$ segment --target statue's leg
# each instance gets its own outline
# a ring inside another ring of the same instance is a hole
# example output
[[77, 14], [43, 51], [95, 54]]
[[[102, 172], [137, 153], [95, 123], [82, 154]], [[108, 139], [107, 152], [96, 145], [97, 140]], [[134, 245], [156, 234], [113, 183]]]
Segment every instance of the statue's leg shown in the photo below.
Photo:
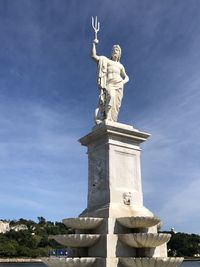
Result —
[[113, 104], [113, 114], [112, 114], [114, 122], [115, 121], [117, 121], [118, 117], [121, 104], [123, 96], [123, 88], [120, 88], [115, 90], [115, 94]]
[[110, 89], [107, 91], [106, 102], [105, 109], [106, 115], [106, 119], [111, 121], [115, 121], [113, 119], [113, 106], [114, 102], [113, 104], [114, 96], [115, 92], [114, 91], [116, 90]]
[[105, 102], [105, 94], [101, 89], [101, 92], [99, 96], [99, 100], [98, 105], [95, 111], [95, 122], [96, 124], [100, 124], [105, 118], [105, 106], [104, 108]]

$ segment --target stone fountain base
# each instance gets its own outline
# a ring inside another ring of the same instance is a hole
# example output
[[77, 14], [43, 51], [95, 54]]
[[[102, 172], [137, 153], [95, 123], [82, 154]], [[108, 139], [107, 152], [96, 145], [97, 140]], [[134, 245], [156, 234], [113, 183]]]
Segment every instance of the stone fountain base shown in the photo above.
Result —
[[89, 175], [88, 176], [88, 203], [87, 207], [81, 214], [79, 218], [74, 218], [64, 219], [63, 223], [68, 227], [76, 229], [75, 235], [59, 235], [51, 237], [64, 246], [75, 248], [74, 258], [52, 259], [44, 259], [44, 262], [50, 267], [139, 267], [176, 267], [182, 262], [183, 258], [167, 258], [167, 243], [170, 239], [170, 235], [157, 233], [160, 225], [160, 220], [150, 211], [143, 206], [143, 197], [141, 181], [140, 160], [140, 144], [145, 141], [150, 135], [147, 133], [141, 132], [129, 125], [105, 121], [99, 125], [94, 127], [92, 132], [80, 139], [82, 145], [87, 146]]
[[[160, 222], [159, 218], [153, 217], [135, 216], [137, 217], [104, 218], [84, 217], [65, 219], [62, 222], [68, 227], [77, 227], [76, 234], [62, 235], [57, 235], [49, 237], [56, 240], [58, 243], [75, 248], [74, 258], [50, 258], [42, 260], [50, 267], [66, 267], [81, 266], [104, 267], [155, 267], [174, 267], [179, 265], [183, 260], [183, 258], [168, 258], [167, 253], [166, 244], [170, 238], [170, 234], [165, 234], [157, 233], [157, 227]], [[87, 226], [85, 231], [83, 227], [87, 221]]]

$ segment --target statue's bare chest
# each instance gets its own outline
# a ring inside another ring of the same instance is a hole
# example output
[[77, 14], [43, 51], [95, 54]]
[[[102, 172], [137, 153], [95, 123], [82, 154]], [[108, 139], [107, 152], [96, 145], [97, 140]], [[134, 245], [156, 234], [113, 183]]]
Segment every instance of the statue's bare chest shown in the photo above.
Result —
[[112, 60], [108, 60], [107, 67], [107, 72], [110, 73], [120, 74], [121, 70], [121, 64], [118, 62], [116, 62]]

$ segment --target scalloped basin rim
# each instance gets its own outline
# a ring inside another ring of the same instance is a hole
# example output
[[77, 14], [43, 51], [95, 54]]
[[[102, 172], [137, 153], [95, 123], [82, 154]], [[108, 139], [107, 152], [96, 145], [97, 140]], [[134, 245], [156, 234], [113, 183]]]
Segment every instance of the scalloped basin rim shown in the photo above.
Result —
[[62, 235], [58, 235], [50, 236], [52, 237], [50, 238], [55, 240], [62, 245], [68, 246], [71, 247], [88, 247], [92, 246], [97, 242], [100, 237], [100, 235], [98, 234], [74, 234], [64, 235], [60, 234]]
[[131, 266], [138, 267], [149, 267], [147, 266], [156, 267], [159, 263], [159, 267], [176, 267], [181, 264], [184, 259], [185, 258], [175, 257], [158, 257], [152, 258], [146, 257], [142, 258], [126, 257], [120, 257], [119, 259], [122, 264], [127, 267], [133, 267]]
[[151, 248], [159, 246], [169, 241], [171, 236], [170, 234], [162, 233], [129, 233], [127, 234], [119, 234], [118, 236], [120, 241], [127, 245], [131, 247], [140, 248], [144, 247], [145, 248]]
[[78, 267], [82, 266], [84, 267], [88, 267], [92, 266], [92, 265], [96, 260], [96, 258], [94, 257], [88, 258], [90, 257], [85, 257], [77, 258], [79, 257], [71, 258], [58, 258], [54, 257], [56, 258], [42, 258], [42, 261], [47, 265], [51, 267], [60, 267], [58, 266], [65, 267]]
[[74, 229], [94, 229], [96, 228], [103, 222], [103, 218], [89, 217], [79, 217], [77, 218], [67, 218], [62, 220], [63, 224], [64, 224], [68, 227], [70, 227]]
[[103, 221], [104, 217], [93, 217], [89, 216], [85, 216], [83, 217], [73, 217], [65, 218], [62, 220], [75, 219], [102, 219]]
[[57, 262], [64, 261], [68, 261], [73, 260], [71, 261], [76, 260], [82, 260], [95, 261], [96, 259], [96, 257], [72, 257], [74, 258], [70, 257], [42, 257], [41, 260], [44, 261], [42, 260], [47, 261], [59, 261]]
[[158, 217], [148, 216], [133, 216], [129, 217], [121, 217], [117, 218], [118, 223], [125, 227], [130, 228], [145, 228], [154, 226], [160, 223], [160, 219]]

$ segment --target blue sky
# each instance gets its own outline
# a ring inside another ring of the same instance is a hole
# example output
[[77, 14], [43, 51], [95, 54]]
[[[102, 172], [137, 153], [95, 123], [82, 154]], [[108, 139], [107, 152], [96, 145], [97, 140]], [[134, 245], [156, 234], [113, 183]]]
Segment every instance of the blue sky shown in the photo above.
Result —
[[101, 23], [101, 29], [99, 35], [98, 54], [109, 56], [113, 44], [118, 43], [122, 46], [122, 62], [131, 81], [126, 85], [119, 121], [125, 123], [152, 134], [151, 138], [142, 145], [142, 179], [145, 205], [163, 220], [163, 229], [174, 228], [178, 231], [199, 233], [200, 213], [200, 125], [199, 121], [200, 107], [199, 103], [200, 95], [200, 2], [196, 0], [152, 0], [116, 0], [112, 2], [104, 0], [89, 1], [75, 0], [0, 0], [0, 176], [1, 182], [0, 205], [0, 219], [9, 219], [28, 218], [36, 220], [38, 216], [43, 216], [49, 220], [60, 220], [67, 217], [76, 217], [86, 207], [87, 191], [87, 159], [86, 150], [76, 141], [90, 131], [93, 126], [93, 113], [96, 106], [98, 95], [95, 76], [97, 67], [90, 58], [90, 49], [93, 38], [93, 34], [90, 23], [92, 15], [98, 15]]

